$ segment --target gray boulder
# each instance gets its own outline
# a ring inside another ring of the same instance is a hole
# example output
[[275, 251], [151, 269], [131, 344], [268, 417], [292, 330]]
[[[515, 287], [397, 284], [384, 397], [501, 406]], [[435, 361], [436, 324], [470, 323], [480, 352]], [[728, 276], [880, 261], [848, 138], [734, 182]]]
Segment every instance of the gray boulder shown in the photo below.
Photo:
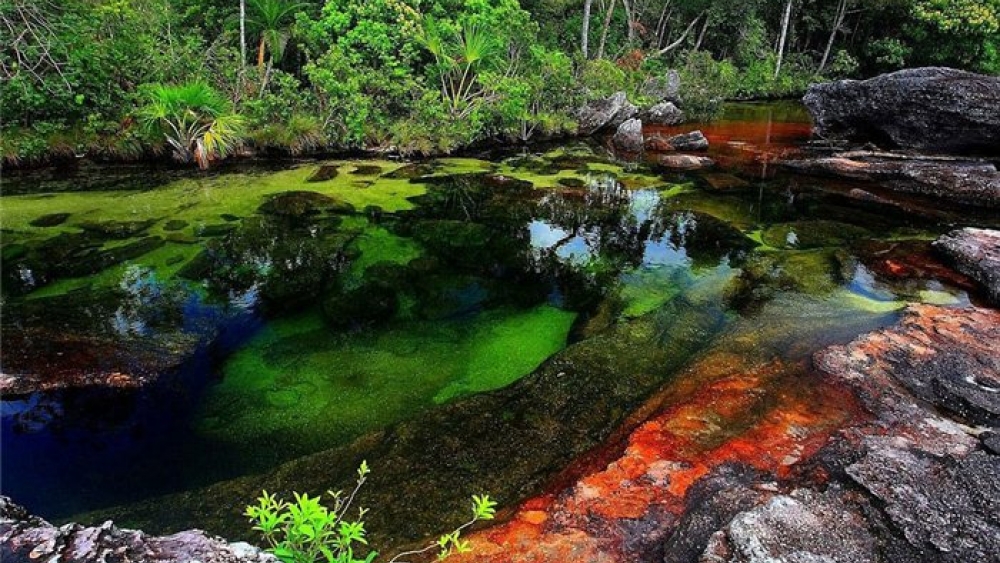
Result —
[[802, 100], [814, 118], [814, 134], [822, 137], [874, 142], [886, 146], [955, 153], [978, 152], [1000, 154], [1000, 78], [946, 68], [932, 67], [904, 70], [879, 76], [865, 81], [845, 80], [811, 86]]
[[679, 102], [679, 95], [681, 83], [679, 74], [676, 70], [670, 69], [662, 76], [648, 78], [641, 87], [641, 93], [645, 96], [660, 101]]
[[684, 114], [673, 102], [665, 101], [656, 104], [640, 113], [640, 117], [644, 123], [655, 125], [671, 126], [683, 123], [684, 119]]
[[626, 121], [620, 125], [612, 139], [615, 148], [624, 152], [637, 153], [643, 151], [643, 142], [642, 121], [634, 118]]
[[639, 112], [638, 108], [629, 102], [625, 92], [618, 92], [607, 98], [591, 101], [577, 111], [578, 130], [581, 135], [591, 135], [603, 129], [615, 128], [635, 116]]

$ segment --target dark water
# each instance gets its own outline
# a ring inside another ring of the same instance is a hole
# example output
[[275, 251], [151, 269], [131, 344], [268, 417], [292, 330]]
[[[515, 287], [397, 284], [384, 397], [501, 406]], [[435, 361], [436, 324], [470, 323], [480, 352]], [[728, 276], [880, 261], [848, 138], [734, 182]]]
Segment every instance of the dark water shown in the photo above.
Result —
[[[108, 507], [128, 520], [133, 503], [271, 469], [306, 454], [330, 450], [404, 421], [454, 425], [481, 400], [508, 422], [542, 409], [554, 436], [573, 418], [553, 406], [559, 387], [537, 398], [518, 390], [560, 374], [555, 364], [582, 372], [571, 393], [582, 401], [593, 391], [607, 398], [592, 423], [552, 465], [507, 474], [508, 499], [560, 469], [565, 457], [593, 445], [607, 430], [692, 355], [734, 323], [760, 328], [757, 349], [802, 358], [821, 345], [891, 321], [905, 302], [967, 303], [965, 291], [932, 274], [890, 275], [879, 269], [886, 255], [924, 256], [933, 237], [949, 227], [949, 218], [921, 219], [889, 207], [856, 204], [825, 182], [779, 174], [773, 161], [801, 147], [809, 133], [808, 120], [797, 104], [731, 106], [721, 121], [703, 127], [720, 167], [702, 172], [675, 173], [617, 160], [600, 145], [574, 144], [540, 152], [408, 164], [388, 161], [295, 162], [276, 167], [200, 174], [116, 169], [110, 182], [97, 168], [68, 175], [20, 176], [3, 197], [3, 372], [40, 374], [53, 381], [117, 372], [158, 379], [140, 389], [67, 389], [3, 397], [1, 490], [36, 513], [54, 520]], [[654, 363], [663, 366], [629, 393], [601, 392], [609, 377], [627, 379]], [[471, 435], [452, 455], [469, 455], [468, 470], [475, 474], [477, 448], [488, 441]], [[543, 455], [512, 438], [496, 456]], [[279, 485], [291, 489], [316, 483], [316, 475], [300, 475]], [[331, 179], [309, 182], [323, 163], [337, 170]], [[176, 525], [152, 516], [143, 525], [168, 529]]]

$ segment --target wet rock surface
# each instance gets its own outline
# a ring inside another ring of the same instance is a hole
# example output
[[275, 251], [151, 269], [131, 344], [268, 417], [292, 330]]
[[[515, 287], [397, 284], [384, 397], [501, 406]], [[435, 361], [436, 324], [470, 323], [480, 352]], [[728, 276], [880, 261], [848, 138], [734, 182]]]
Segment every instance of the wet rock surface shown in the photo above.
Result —
[[189, 530], [162, 537], [150, 536], [140, 531], [117, 528], [110, 520], [99, 526], [89, 527], [73, 524], [56, 527], [42, 519], [31, 515], [22, 507], [15, 504], [7, 497], [0, 497], [0, 558], [6, 563], [26, 563], [38, 561], [58, 561], [68, 563], [89, 563], [101, 561], [133, 561], [175, 563], [198, 561], [202, 563], [265, 563], [278, 562], [276, 558], [245, 543], [231, 543], [198, 530]]
[[944, 255], [960, 272], [974, 279], [984, 286], [993, 304], [1000, 304], [1000, 231], [972, 228], [965, 228], [953, 231], [935, 241], [934, 248]]
[[681, 86], [681, 81], [679, 73], [675, 70], [671, 69], [666, 72], [663, 76], [648, 78], [641, 87], [641, 91], [646, 97], [661, 101], [677, 103], [680, 99], [679, 95]]
[[811, 86], [802, 101], [813, 116], [816, 134], [825, 138], [844, 138], [856, 141], [871, 141], [889, 148], [897, 147], [956, 153], [975, 151], [997, 153], [1000, 149], [1000, 78], [951, 69], [934, 67], [902, 70], [863, 81], [845, 80]]
[[653, 161], [654, 166], [664, 170], [673, 171], [684, 171], [704, 169], [714, 167], [716, 163], [714, 160], [708, 157], [684, 154], [658, 154]]
[[659, 134], [655, 134], [645, 139], [645, 145], [648, 150], [655, 152], [690, 151], [701, 151], [709, 149], [709, 143], [707, 139], [701, 131], [696, 131], [666, 137]]
[[994, 165], [984, 161], [927, 157], [916, 155], [862, 151], [851, 151], [824, 157], [781, 161], [783, 166], [802, 173], [873, 182], [892, 191], [938, 199], [965, 205], [993, 208], [1000, 207], [1000, 173]]

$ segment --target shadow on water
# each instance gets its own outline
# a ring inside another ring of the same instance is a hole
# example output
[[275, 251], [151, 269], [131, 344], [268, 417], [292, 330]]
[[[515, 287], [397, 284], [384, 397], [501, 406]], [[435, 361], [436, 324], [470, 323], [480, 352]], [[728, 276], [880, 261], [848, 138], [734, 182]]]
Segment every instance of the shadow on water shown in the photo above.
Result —
[[374, 534], [393, 546], [423, 537], [465, 510], [464, 497], [487, 490], [508, 506], [543, 489], [573, 461], [612, 437], [639, 406], [707, 348], [746, 357], [801, 362], [816, 348], [889, 322], [906, 301], [965, 304], [969, 286], [932, 257], [928, 242], [947, 225], [846, 198], [767, 169], [769, 159], [801, 144], [809, 130], [797, 105], [735, 106], [718, 124], [705, 128], [721, 170], [667, 175], [621, 161], [589, 144], [573, 144], [486, 160], [459, 158], [416, 163], [338, 161], [166, 181], [154, 189], [135, 189], [131, 174], [95, 189], [4, 195], [3, 288], [4, 371], [36, 384], [3, 401], [3, 492], [47, 518], [114, 519], [155, 532], [199, 526], [236, 538], [250, 535], [239, 512], [261, 489], [316, 492], [343, 487], [363, 458], [375, 469], [365, 497]]

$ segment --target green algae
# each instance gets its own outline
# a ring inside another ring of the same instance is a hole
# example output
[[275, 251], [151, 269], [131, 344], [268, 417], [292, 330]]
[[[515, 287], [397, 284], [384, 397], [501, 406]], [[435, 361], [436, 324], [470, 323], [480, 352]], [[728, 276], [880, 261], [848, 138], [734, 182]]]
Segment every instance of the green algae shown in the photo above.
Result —
[[352, 262], [345, 285], [351, 287], [357, 284], [371, 266], [381, 263], [389, 263], [401, 265], [405, 265], [423, 254], [423, 249], [420, 244], [409, 238], [402, 237], [392, 233], [384, 227], [377, 226], [364, 229], [362, 233], [354, 242], [356, 249], [360, 252], [360, 256]]
[[274, 321], [223, 365], [223, 380], [210, 391], [196, 425], [202, 434], [223, 442], [248, 443], [280, 436], [289, 448], [304, 451], [347, 441], [358, 435], [397, 422], [430, 405], [504, 386], [527, 374], [564, 345], [575, 314], [544, 305], [525, 311], [504, 308], [486, 311], [470, 319], [431, 322], [397, 323], [382, 330], [346, 334], [330, 332], [316, 313]]

